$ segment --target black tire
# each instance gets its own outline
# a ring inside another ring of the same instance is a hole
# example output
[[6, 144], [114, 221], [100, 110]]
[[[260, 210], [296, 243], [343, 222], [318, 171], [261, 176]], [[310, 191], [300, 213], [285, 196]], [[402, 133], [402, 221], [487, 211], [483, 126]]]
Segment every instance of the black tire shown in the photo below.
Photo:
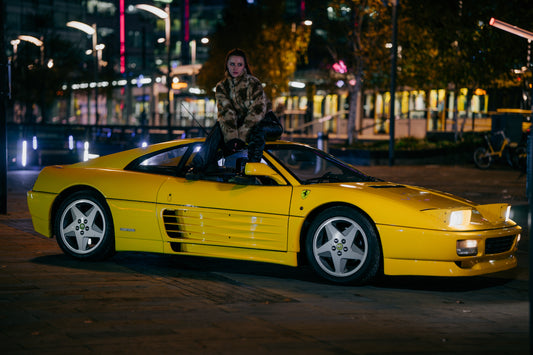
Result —
[[511, 168], [514, 168], [515, 164], [515, 161], [513, 151], [507, 147], [508, 148], [505, 148], [502, 154], [503, 157], [507, 163]]
[[475, 165], [480, 169], [486, 169], [490, 167], [492, 160], [492, 158], [490, 154], [487, 149], [483, 147], [478, 147], [475, 151], [473, 156]]
[[513, 157], [513, 167], [523, 172], [526, 172], [527, 168], [527, 148], [524, 146], [518, 146], [514, 152]]
[[318, 215], [311, 224], [306, 237], [306, 254], [313, 269], [319, 276], [329, 281], [339, 284], [365, 284], [372, 280], [377, 274], [381, 264], [381, 249], [377, 233], [372, 223], [360, 213], [350, 207], [337, 206], [326, 210]]
[[54, 222], [54, 232], [59, 246], [65, 254], [69, 255], [77, 259], [88, 260], [102, 260], [111, 257], [115, 252], [114, 230], [112, 218], [106, 203], [96, 193], [89, 191], [80, 191], [73, 194], [63, 201], [57, 211]]

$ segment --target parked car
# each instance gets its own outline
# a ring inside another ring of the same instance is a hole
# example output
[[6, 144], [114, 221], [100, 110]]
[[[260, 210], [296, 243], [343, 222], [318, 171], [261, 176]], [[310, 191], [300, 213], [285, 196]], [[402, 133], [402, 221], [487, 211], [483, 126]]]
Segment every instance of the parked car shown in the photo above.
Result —
[[[187, 139], [167, 142], [125, 151], [70, 165], [44, 167], [27, 197], [35, 230], [47, 237], [55, 237], [63, 252], [77, 259], [105, 259], [120, 251], [135, 251], [247, 260], [295, 266], [308, 261], [318, 276], [335, 283], [364, 284], [381, 275], [473, 276], [511, 269], [517, 265], [516, 252], [522, 228], [509, 218], [510, 205], [504, 204], [481, 205], [450, 194], [381, 180], [370, 176], [324, 152], [306, 145], [283, 141], [269, 142], [261, 163], [246, 163], [246, 151], [224, 156], [198, 180], [187, 180], [185, 176], [189, 164], [202, 145], [202, 139]], [[231, 182], [242, 170], [249, 178], [249, 184], [242, 185]]]

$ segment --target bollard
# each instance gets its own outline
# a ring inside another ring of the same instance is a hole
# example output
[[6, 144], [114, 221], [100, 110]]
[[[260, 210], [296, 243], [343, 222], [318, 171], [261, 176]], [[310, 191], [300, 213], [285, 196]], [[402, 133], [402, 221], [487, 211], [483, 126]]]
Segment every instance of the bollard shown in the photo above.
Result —
[[[533, 208], [533, 141], [533, 129], [531, 129], [527, 138], [527, 167], [526, 190], [526, 194], [529, 202], [528, 221], [531, 221], [531, 211]], [[533, 238], [533, 232], [531, 226], [531, 222], [528, 222], [529, 236], [528, 240], [529, 248], [529, 323], [529, 338], [531, 339], [533, 336], [533, 292], [530, 291], [533, 289], [533, 280], [532, 276], [533, 270], [533, 243], [531, 242]], [[533, 343], [530, 341], [529, 349], [532, 354], [533, 352]], [[533, 107], [531, 112], [533, 115]]]
[[533, 202], [532, 198], [533, 192], [533, 140], [533, 128], [527, 137], [527, 164], [526, 193], [530, 206]]
[[328, 134], [323, 132], [318, 132], [317, 139], [317, 148], [325, 152], [328, 152]]

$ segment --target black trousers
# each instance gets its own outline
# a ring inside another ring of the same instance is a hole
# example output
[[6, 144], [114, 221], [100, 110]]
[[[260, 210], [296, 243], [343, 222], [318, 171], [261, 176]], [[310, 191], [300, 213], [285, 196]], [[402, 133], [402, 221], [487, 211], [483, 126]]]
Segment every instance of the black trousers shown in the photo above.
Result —
[[248, 146], [248, 162], [260, 162], [265, 146], [266, 141], [273, 141], [279, 139], [283, 133], [283, 129], [281, 125], [268, 119], [267, 117], [258, 122], [250, 131]]
[[[218, 160], [218, 154], [219, 148], [223, 150], [225, 155], [230, 154], [239, 148], [244, 146], [244, 142], [239, 143], [235, 140], [225, 143], [220, 125], [217, 121], [206, 138], [201, 150], [197, 153], [192, 162], [192, 167], [201, 171], [204, 171]], [[279, 139], [283, 132], [282, 126], [278, 123], [269, 119], [267, 116], [256, 124], [250, 131], [248, 145], [248, 162], [260, 162], [262, 156], [266, 141], [271, 141]]]
[[223, 137], [219, 122], [216, 123], [211, 130], [207, 136], [204, 143], [201, 148], [194, 157], [191, 166], [195, 169], [201, 171], [205, 171], [208, 166], [212, 165], [216, 162], [218, 149], [222, 146], [223, 141]]

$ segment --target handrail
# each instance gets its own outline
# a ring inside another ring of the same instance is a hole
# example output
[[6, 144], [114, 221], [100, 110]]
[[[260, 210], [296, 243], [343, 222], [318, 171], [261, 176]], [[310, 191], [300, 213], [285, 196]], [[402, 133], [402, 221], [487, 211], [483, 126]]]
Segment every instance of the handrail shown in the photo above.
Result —
[[338, 116], [344, 115], [348, 113], [348, 111], [346, 110], [342, 110], [330, 115], [329, 115], [316, 119], [314, 119], [299, 126], [293, 128], [289, 128], [285, 129], [286, 132], [290, 134], [295, 132], [296, 131], [301, 130], [310, 126], [312, 126], [318, 123], [322, 124], [323, 123], [329, 121]]

